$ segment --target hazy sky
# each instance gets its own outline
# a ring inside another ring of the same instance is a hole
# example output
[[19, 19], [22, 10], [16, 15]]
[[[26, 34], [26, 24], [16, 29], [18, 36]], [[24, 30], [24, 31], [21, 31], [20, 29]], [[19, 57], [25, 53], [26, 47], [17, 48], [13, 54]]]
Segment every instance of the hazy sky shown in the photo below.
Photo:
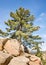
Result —
[[45, 43], [43, 44], [42, 49], [45, 50], [46, 50], [46, 0], [0, 0], [0, 29], [1, 27], [4, 31], [6, 26], [4, 25], [4, 21], [8, 21], [6, 20], [10, 19], [10, 15], [9, 15], [11, 11], [15, 12], [17, 8], [18, 9], [20, 7], [24, 7], [25, 9], [29, 9], [30, 10], [33, 15], [34, 13], [35, 19], [35, 20], [34, 24], [40, 26], [42, 28], [38, 29], [40, 30], [36, 32], [33, 34], [38, 34], [42, 37], [42, 41], [43, 39]]

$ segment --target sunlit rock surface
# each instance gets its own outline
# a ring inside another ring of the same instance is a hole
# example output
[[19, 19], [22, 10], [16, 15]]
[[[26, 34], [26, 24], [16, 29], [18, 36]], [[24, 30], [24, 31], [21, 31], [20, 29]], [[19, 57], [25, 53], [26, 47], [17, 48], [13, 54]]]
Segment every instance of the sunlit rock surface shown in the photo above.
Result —
[[42, 63], [39, 57], [36, 56], [31, 54], [27, 53], [24, 52], [24, 47], [21, 43], [20, 45], [20, 42], [15, 39], [10, 39], [6, 38], [8, 39], [0, 39], [0, 65], [42, 65]]

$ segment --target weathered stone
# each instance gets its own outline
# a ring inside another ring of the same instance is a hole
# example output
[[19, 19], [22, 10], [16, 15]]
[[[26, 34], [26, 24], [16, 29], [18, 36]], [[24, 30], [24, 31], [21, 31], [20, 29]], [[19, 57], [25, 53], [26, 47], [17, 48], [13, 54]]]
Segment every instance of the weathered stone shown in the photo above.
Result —
[[1, 50], [0, 52], [0, 65], [4, 64], [9, 57], [10, 59], [10, 55], [2, 52]]
[[14, 57], [10, 62], [8, 65], [27, 65], [27, 64], [29, 61], [29, 59], [24, 56], [20, 56], [18, 57]]
[[[13, 39], [9, 38], [11, 39], [5, 38], [7, 39], [3, 38], [5, 39], [0, 39], [0, 65], [42, 65], [42, 63], [39, 57], [36, 56], [28, 53], [23, 52], [26, 51], [24, 49], [26, 48], [24, 46], [20, 44], [21, 43], [16, 40], [17, 39]], [[15, 57], [16, 56], [18, 57]]]
[[35, 56], [36, 55], [31, 55], [29, 65], [42, 65], [42, 63], [39, 57]]
[[17, 56], [20, 54], [20, 43], [15, 39], [10, 39], [12, 40], [8, 40], [4, 47], [4, 48], [8, 53], [12, 55]]
[[42, 65], [38, 62], [35, 62], [31, 61], [30, 60], [29, 65]]
[[31, 55], [30, 60], [33, 61], [38, 61], [36, 60], [41, 61], [40, 58], [34, 55]]
[[2, 38], [4, 39], [0, 39], [0, 51], [2, 51], [4, 45], [8, 39], [6, 38]]
[[12, 60], [8, 65], [28, 65], [24, 62], [20, 62]]
[[0, 52], [2, 49], [3, 45], [0, 40]]

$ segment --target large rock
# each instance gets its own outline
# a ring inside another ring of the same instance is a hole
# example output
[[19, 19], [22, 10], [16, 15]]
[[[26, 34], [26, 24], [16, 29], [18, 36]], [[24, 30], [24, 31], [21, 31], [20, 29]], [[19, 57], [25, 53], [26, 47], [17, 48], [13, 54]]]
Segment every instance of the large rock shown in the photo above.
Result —
[[[11, 56], [9, 54], [3, 53], [1, 50], [0, 52], [0, 65], [2, 65], [6, 64], [6, 61], [7, 59], [9, 62]], [[9, 60], [8, 60], [8, 59], [9, 59]]]
[[36, 55], [31, 55], [29, 65], [42, 65], [42, 63], [39, 57], [35, 56]]
[[0, 39], [0, 51], [4, 50], [3, 49], [3, 47], [8, 39], [6, 38], [2, 38], [4, 39]]
[[[42, 65], [42, 63], [39, 57], [38, 57], [34, 55], [28, 54], [30, 53], [25, 53], [24, 50], [25, 52], [25, 47], [24, 46], [19, 43], [21, 42], [19, 42], [15, 39], [10, 39], [12, 38], [9, 39], [5, 38], [7, 39], [3, 38], [5, 39], [0, 39], [0, 65]], [[15, 57], [16, 56], [18, 57]]]
[[41, 64], [37, 62], [33, 62], [31, 61], [30, 60], [29, 65], [41, 65]]
[[3, 47], [2, 49], [3, 45], [1, 41], [0, 42], [0, 51], [2, 51]]
[[34, 55], [31, 55], [30, 60], [33, 61], [38, 61], [36, 60], [41, 61], [40, 58]]
[[29, 61], [29, 59], [24, 56], [20, 56], [18, 57], [14, 57], [10, 62], [8, 65], [27, 65], [27, 64]]
[[15, 39], [12, 39], [8, 40], [4, 47], [4, 48], [8, 53], [12, 55], [17, 56], [20, 54], [20, 43]]

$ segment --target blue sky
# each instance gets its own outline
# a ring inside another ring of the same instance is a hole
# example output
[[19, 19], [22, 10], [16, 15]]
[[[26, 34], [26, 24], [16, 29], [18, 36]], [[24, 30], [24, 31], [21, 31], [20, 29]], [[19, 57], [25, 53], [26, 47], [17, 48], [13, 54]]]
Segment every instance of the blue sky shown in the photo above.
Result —
[[20, 7], [24, 7], [25, 9], [29, 9], [30, 10], [33, 15], [34, 13], [35, 19], [35, 20], [34, 24], [39, 26], [42, 27], [38, 30], [40, 31], [35, 32], [35, 34], [39, 34], [42, 38], [42, 41], [43, 39], [45, 43], [42, 45], [42, 49], [45, 50], [46, 50], [46, 0], [0, 0], [0, 28], [2, 28], [2, 30], [5, 30], [6, 25], [5, 27], [4, 22], [4, 21], [8, 21], [6, 20], [10, 19], [10, 15], [9, 15], [11, 11], [15, 12], [17, 8], [18, 9]]

